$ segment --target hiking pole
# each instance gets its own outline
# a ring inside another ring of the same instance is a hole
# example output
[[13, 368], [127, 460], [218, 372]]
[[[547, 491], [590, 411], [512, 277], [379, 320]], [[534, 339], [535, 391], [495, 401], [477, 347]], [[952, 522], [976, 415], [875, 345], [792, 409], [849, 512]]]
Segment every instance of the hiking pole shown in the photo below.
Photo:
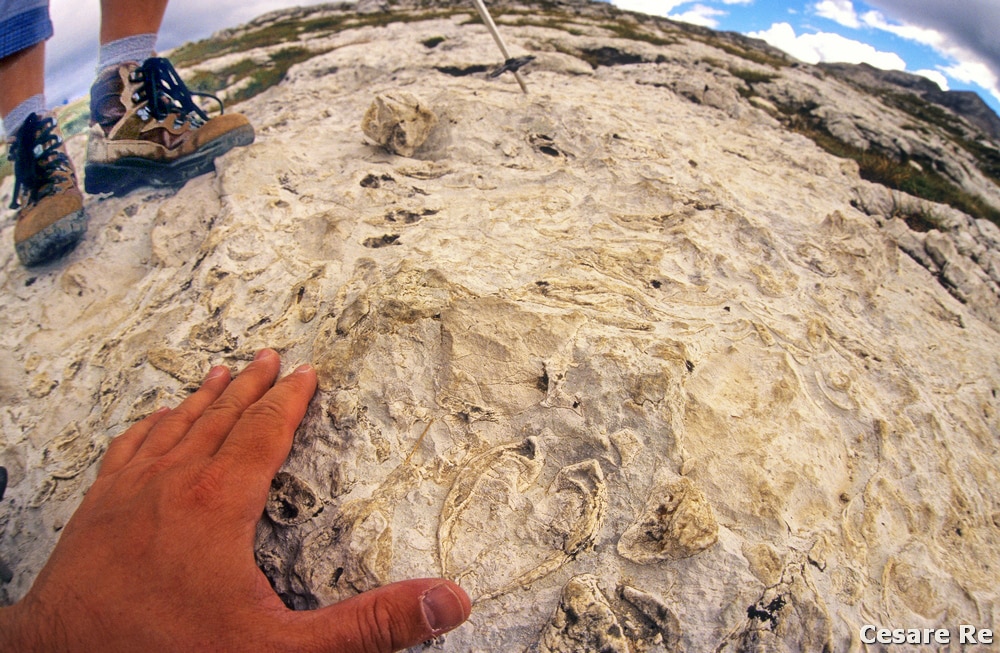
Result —
[[[510, 54], [483, 0], [473, 0], [474, 3], [480, 16], [492, 35], [500, 50], [506, 62], [512, 59]], [[516, 69], [512, 71], [523, 92], [527, 95], [528, 89], [519, 73]]]

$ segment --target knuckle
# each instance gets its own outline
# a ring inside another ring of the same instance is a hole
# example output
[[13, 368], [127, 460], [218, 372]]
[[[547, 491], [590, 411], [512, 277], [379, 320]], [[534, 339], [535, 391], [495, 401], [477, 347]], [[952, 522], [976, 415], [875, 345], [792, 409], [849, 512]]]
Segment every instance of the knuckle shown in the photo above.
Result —
[[197, 413], [190, 410], [182, 404], [172, 410], [157, 423], [156, 428], [162, 431], [174, 431], [178, 429], [186, 429], [190, 423], [194, 421], [197, 417]]
[[145, 484], [150, 482], [155, 479], [159, 479], [169, 474], [173, 466], [173, 461], [166, 457], [159, 457], [149, 462], [143, 466], [139, 475], [139, 480]]
[[390, 602], [379, 597], [375, 597], [368, 605], [366, 610], [359, 611], [358, 617], [359, 621], [358, 627], [362, 636], [361, 640], [364, 644], [363, 653], [382, 653], [399, 650], [412, 643], [408, 641], [408, 629], [406, 619], [402, 617]]
[[222, 416], [237, 416], [246, 409], [246, 403], [234, 394], [227, 393], [220, 396], [205, 410], [204, 415], [213, 416], [217, 415]]
[[124, 454], [134, 447], [138, 437], [133, 431], [126, 431], [126, 432], [114, 438], [108, 445], [105, 451], [105, 460]]
[[213, 506], [225, 496], [225, 476], [222, 469], [217, 466], [209, 465], [200, 469], [192, 475], [188, 482], [187, 494], [191, 502], [197, 506]]
[[264, 398], [251, 405], [244, 411], [243, 416], [246, 420], [256, 423], [266, 425], [276, 425], [284, 422], [286, 412], [282, 405], [268, 398]]

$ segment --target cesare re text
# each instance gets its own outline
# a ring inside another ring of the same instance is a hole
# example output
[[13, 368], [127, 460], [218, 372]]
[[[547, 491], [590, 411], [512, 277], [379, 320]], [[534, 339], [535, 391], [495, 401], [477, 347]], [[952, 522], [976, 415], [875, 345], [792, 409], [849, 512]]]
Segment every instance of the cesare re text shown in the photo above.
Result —
[[957, 640], [953, 639], [953, 632], [948, 628], [898, 629], [883, 628], [870, 624], [866, 624], [860, 628], [860, 640], [866, 644], [948, 644], [955, 641], [960, 644], [974, 645], [985, 644], [990, 646], [993, 642], [993, 632], [989, 629], [980, 629], [968, 624], [958, 625]]

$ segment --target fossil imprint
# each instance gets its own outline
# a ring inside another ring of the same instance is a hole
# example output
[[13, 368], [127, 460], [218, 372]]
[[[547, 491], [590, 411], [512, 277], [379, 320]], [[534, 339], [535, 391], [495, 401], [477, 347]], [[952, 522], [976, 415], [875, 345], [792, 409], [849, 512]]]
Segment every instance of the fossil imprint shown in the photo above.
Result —
[[444, 574], [463, 584], [475, 600], [494, 598], [518, 587], [525, 587], [554, 571], [592, 542], [605, 517], [608, 500], [603, 473], [597, 460], [591, 459], [563, 467], [545, 488], [536, 483], [543, 471], [544, 457], [537, 439], [532, 437], [520, 442], [501, 445], [475, 457], [460, 471], [445, 500], [438, 531], [439, 557]]

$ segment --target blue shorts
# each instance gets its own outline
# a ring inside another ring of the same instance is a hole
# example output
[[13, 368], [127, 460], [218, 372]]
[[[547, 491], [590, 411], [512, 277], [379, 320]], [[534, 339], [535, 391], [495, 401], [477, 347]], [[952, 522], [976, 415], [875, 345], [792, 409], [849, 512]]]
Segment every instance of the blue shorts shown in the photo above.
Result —
[[48, 0], [0, 0], [0, 58], [16, 53], [45, 40], [52, 36], [53, 28], [49, 13]]

